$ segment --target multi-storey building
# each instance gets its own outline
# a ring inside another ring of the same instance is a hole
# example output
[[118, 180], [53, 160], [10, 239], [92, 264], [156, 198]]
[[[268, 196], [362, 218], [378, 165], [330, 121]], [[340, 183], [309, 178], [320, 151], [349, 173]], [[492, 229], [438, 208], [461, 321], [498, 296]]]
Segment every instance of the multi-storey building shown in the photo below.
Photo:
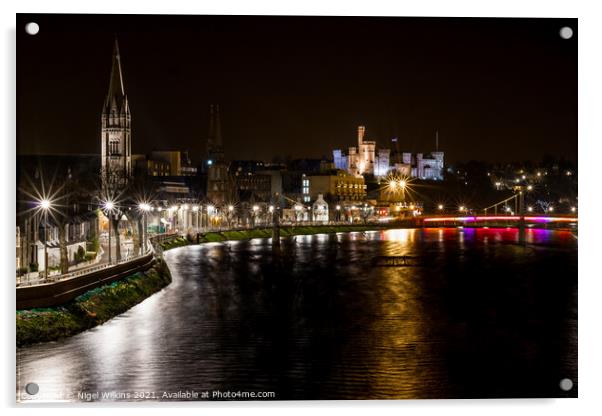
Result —
[[335, 174], [310, 175], [306, 177], [307, 183], [307, 194], [311, 200], [315, 200], [321, 193], [327, 200], [334, 201], [360, 201], [365, 199], [367, 186], [362, 175], [353, 175], [339, 169]]

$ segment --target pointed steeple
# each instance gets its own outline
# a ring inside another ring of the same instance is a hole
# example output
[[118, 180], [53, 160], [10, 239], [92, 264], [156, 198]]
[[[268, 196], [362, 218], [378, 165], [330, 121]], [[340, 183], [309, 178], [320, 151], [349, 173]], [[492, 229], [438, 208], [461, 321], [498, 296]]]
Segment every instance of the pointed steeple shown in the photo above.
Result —
[[115, 38], [112, 63], [109, 87], [106, 99], [106, 107], [109, 107], [114, 101], [120, 104], [123, 98], [125, 98], [125, 94], [119, 49], [117, 37]]
[[220, 148], [220, 150], [222, 146], [221, 127], [221, 123], [219, 111], [219, 104], [215, 104], [215, 118], [214, 122], [215, 136], [214, 138], [215, 142], [215, 146]]
[[223, 151], [222, 145], [221, 128], [221, 124], [219, 112], [219, 105], [215, 105], [211, 104], [210, 107], [209, 130], [208, 138], [207, 143], [207, 148], [208, 158], [213, 161], [222, 161], [224, 156]]

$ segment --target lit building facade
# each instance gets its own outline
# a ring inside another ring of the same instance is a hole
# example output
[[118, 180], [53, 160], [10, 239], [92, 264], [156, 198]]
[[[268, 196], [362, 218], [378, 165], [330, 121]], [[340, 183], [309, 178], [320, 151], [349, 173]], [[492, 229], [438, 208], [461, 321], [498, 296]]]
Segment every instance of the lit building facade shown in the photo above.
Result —
[[425, 155], [422, 153], [418, 153], [414, 155], [410, 153], [403, 153], [402, 156], [404, 165], [411, 165], [411, 172], [410, 176], [426, 180], [443, 180], [444, 158], [444, 152], [435, 151]]
[[328, 200], [345, 201], [360, 201], [365, 199], [366, 195], [366, 185], [363, 176], [359, 175], [353, 175], [345, 171], [340, 170], [333, 174], [312, 175], [307, 177], [307, 192], [308, 200], [304, 200], [304, 202], [317, 199], [320, 194], [325, 196]]

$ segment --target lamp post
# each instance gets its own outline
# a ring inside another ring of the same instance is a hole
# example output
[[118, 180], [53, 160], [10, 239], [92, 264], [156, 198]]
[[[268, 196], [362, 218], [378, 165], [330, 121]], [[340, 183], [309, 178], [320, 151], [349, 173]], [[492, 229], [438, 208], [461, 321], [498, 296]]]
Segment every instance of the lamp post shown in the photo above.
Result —
[[259, 209], [260, 208], [256, 205], [255, 204], [252, 208], [253, 214], [253, 229], [256, 225], [256, 221], [257, 213]]
[[198, 233], [199, 223], [199, 207], [198, 205], [194, 205], [192, 208], [193, 212], [195, 213], [196, 219], [195, 223], [195, 227]]
[[215, 207], [212, 205], [207, 205], [207, 223], [208, 229], [211, 229], [211, 220], [210, 216], [213, 211], [214, 211]]
[[228, 227], [231, 228], [231, 224], [234, 208], [234, 206], [233, 205], [229, 205], [228, 208]]
[[142, 254], [146, 253], [147, 246], [146, 242], [147, 226], [147, 214], [151, 207], [148, 203], [140, 203], [138, 208], [142, 211], [143, 215], [143, 232], [142, 237], [143, 241], [142, 248]]
[[108, 260], [109, 266], [111, 263], [111, 230], [112, 224], [111, 224], [114, 205], [112, 201], [109, 200], [105, 202], [104, 207], [105, 210], [108, 214]]
[[48, 265], [47, 242], [47, 225], [48, 211], [51, 205], [49, 200], [45, 199], [40, 202], [40, 206], [44, 213], [44, 265], [45, 269], [44, 274], [44, 278], [47, 279], [48, 277]]

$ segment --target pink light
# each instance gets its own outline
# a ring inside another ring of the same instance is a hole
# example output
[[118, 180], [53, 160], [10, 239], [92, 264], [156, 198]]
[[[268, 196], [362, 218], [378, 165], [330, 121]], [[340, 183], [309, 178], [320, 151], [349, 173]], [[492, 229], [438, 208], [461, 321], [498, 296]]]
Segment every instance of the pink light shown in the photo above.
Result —
[[545, 222], [577, 222], [579, 218], [575, 217], [555, 217], [535, 216], [526, 216], [525, 219], [526, 221]]
[[[494, 221], [498, 220], [503, 221], [519, 221], [521, 216], [470, 216], [468, 217], [430, 217], [424, 218], [424, 222], [454, 221], [458, 222], [475, 221]], [[525, 221], [538, 222], [578, 222], [578, 217], [557, 217], [535, 216], [525, 216]]]

